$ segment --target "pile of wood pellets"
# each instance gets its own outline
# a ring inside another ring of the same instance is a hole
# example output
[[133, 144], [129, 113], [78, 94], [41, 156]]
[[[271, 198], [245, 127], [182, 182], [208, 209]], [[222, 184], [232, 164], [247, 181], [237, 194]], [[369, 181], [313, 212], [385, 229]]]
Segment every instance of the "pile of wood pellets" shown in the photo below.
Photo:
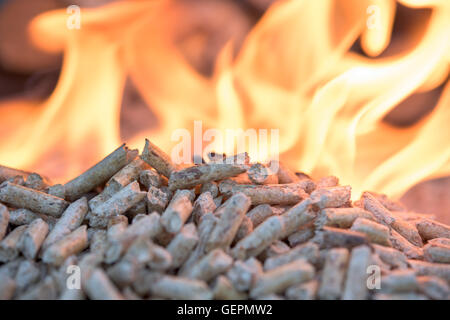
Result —
[[351, 201], [351, 186], [340, 186], [338, 179], [332, 176], [314, 180], [305, 174], [292, 172], [279, 162], [277, 171], [271, 170], [272, 164], [251, 163], [247, 153], [187, 166], [175, 165], [167, 154], [147, 140], [142, 154], [122, 146], [78, 177], [64, 184], [53, 185], [40, 175], [0, 166], [0, 299], [302, 299], [450, 299], [450, 227], [434, 220], [432, 216], [407, 211], [401, 204], [376, 193], [364, 192], [358, 201]]

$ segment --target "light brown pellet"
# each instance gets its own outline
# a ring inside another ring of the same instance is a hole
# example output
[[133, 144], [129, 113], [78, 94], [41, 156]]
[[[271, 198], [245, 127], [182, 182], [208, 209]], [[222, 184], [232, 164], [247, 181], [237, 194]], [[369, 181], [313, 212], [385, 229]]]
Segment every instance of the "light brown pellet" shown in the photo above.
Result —
[[8, 182], [6, 182], [0, 186], [0, 201], [1, 201], [15, 207], [28, 209], [34, 212], [48, 215], [56, 217], [60, 216], [69, 204], [66, 200], [45, 193], [40, 191], [28, 188]]
[[220, 192], [227, 195], [231, 195], [240, 192], [244, 193], [246, 195], [251, 199], [252, 205], [267, 204], [271, 204], [294, 205], [309, 197], [305, 190], [308, 189], [308, 183], [304, 180], [300, 181], [296, 183], [288, 184], [262, 185], [245, 185], [237, 184], [229, 180], [225, 180], [219, 184]]
[[349, 257], [349, 253], [347, 249], [343, 248], [334, 248], [336, 249], [331, 249], [327, 252], [326, 257], [325, 263], [318, 291], [318, 298], [323, 299], [330, 300], [339, 299], [341, 296], [344, 284], [348, 261]]
[[191, 191], [187, 190], [180, 190], [175, 193], [167, 208], [163, 213], [161, 217], [161, 223], [166, 231], [170, 233], [175, 233], [179, 232], [184, 224], [187, 220], [191, 214], [193, 209], [192, 202], [192, 195]]
[[337, 227], [342, 228], [350, 228], [355, 220], [359, 218], [363, 218], [371, 220], [375, 220], [373, 216], [370, 212], [360, 208], [354, 207], [356, 208], [332, 208], [322, 209], [319, 213], [315, 222], [315, 226], [320, 229], [325, 226]]
[[22, 235], [20, 240], [19, 246], [21, 251], [26, 258], [30, 259], [34, 259], [37, 255], [37, 254], [41, 247], [48, 233], [49, 228], [47, 223], [41, 219], [36, 219], [30, 224]]
[[442, 223], [435, 221], [427, 219], [422, 219], [417, 222], [416, 226], [420, 234], [424, 240], [428, 240], [436, 238], [446, 238], [450, 239], [450, 227]]
[[169, 156], [158, 147], [151, 142], [146, 138], [144, 148], [142, 153], [141, 158], [146, 162], [160, 174], [166, 176], [164, 177], [170, 178], [171, 173], [177, 170], [177, 166], [172, 162]]
[[424, 256], [426, 260], [431, 262], [446, 263], [450, 263], [450, 245], [436, 244], [429, 243], [423, 247], [424, 255]]
[[172, 276], [164, 275], [157, 279], [155, 283], [151, 284], [150, 288], [150, 292], [155, 295], [159, 297], [169, 299], [192, 300], [208, 300], [213, 298], [213, 294], [210, 290], [205, 282], [198, 280]]
[[352, 225], [351, 230], [363, 233], [368, 237], [369, 241], [375, 243], [387, 246], [392, 246], [389, 239], [390, 237], [390, 233], [389, 228], [384, 225], [378, 223], [364, 218], [357, 218]]
[[209, 253], [201, 259], [188, 270], [186, 271], [185, 276], [191, 279], [197, 279], [205, 281], [209, 281], [230, 268], [234, 260], [229, 256], [221, 249], [214, 249]]
[[247, 215], [251, 220], [254, 228], [255, 227], [256, 227], [266, 220], [268, 218], [276, 214], [270, 205], [266, 204], [262, 204], [256, 206], [247, 213]]
[[167, 247], [168, 252], [172, 255], [172, 263], [171, 267], [176, 269], [183, 265], [199, 241], [199, 237], [195, 225], [190, 223], [183, 227], [181, 231], [174, 237]]
[[77, 254], [85, 249], [88, 245], [86, 226], [81, 226], [63, 238], [48, 247], [45, 251], [42, 258], [44, 262], [57, 266], [62, 264], [66, 258], [74, 254]]
[[124, 144], [114, 151], [101, 161], [76, 178], [70, 181], [64, 185], [65, 189], [65, 195], [68, 200], [72, 201], [77, 199], [84, 194], [92, 190], [96, 187], [103, 184], [123, 167], [135, 158], [138, 154], [137, 150], [129, 150]]
[[80, 226], [84, 219], [84, 218], [88, 211], [88, 204], [87, 199], [84, 197], [76, 201], [71, 204], [64, 212], [60, 219], [56, 223], [54, 227], [48, 235], [43, 244], [43, 248], [44, 250], [51, 245], [61, 239]]
[[205, 250], [208, 252], [215, 248], [225, 248], [230, 246], [243, 220], [246, 213], [250, 206], [250, 200], [244, 193], [237, 193], [225, 202], [217, 211], [220, 211], [220, 217], [211, 233], [209, 238], [206, 243]]
[[297, 284], [311, 280], [314, 276], [315, 272], [314, 268], [309, 264], [302, 260], [298, 260], [276, 268], [262, 274], [257, 280], [250, 292], [250, 297], [254, 298], [274, 293], [281, 293], [289, 287]]
[[351, 195], [351, 186], [339, 186], [335, 187], [323, 188], [317, 189], [311, 193], [311, 199], [315, 206], [321, 209], [326, 208], [334, 208], [343, 206], [350, 203]]
[[360, 246], [352, 249], [348, 266], [343, 295], [342, 296], [342, 300], [362, 300], [367, 299], [368, 294], [367, 279], [367, 269], [371, 262], [371, 249], [367, 246]]
[[186, 168], [172, 172], [169, 181], [169, 187], [171, 190], [191, 188], [197, 185], [206, 183], [212, 181], [216, 181], [237, 175], [246, 171], [247, 169], [245, 165], [221, 163], [210, 163]]
[[19, 242], [23, 234], [27, 228], [26, 224], [25, 226], [20, 226], [16, 228], [7, 235], [0, 243], [0, 262], [6, 262], [14, 260], [18, 256], [19, 250]]
[[207, 192], [201, 193], [195, 201], [194, 203], [193, 210], [192, 214], [194, 222], [198, 224], [202, 216], [208, 213], [209, 212], [214, 212], [217, 208], [212, 195], [208, 190]]

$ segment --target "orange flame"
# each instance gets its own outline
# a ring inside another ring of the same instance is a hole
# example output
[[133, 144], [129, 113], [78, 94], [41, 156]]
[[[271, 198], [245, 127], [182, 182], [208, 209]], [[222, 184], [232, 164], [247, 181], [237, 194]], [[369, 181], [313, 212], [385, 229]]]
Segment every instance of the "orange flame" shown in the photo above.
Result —
[[[64, 63], [59, 82], [53, 94], [44, 102], [10, 101], [0, 106], [0, 163], [45, 173], [60, 180], [72, 177], [112, 150], [121, 142], [119, 121], [121, 98], [126, 76], [130, 77], [158, 119], [159, 126], [135, 136], [131, 142], [132, 146], [141, 147], [145, 136], [169, 152], [173, 145], [171, 133], [180, 128], [192, 129], [194, 120], [202, 120], [204, 128], [230, 129], [234, 128], [279, 129], [279, 158], [293, 168], [320, 176], [331, 174], [338, 176], [343, 183], [352, 185], [356, 195], [367, 188], [398, 197], [413, 185], [425, 179], [450, 174], [450, 83], [446, 86], [438, 104], [426, 118], [409, 128], [395, 128], [382, 122], [383, 117], [399, 103], [412, 94], [433, 89], [445, 82], [449, 73], [450, 51], [450, 3], [446, 0], [399, 0], [404, 6], [432, 8], [432, 14], [424, 32], [413, 31], [408, 49], [390, 57], [377, 57], [389, 46], [396, 5], [395, 0], [283, 0], [272, 6], [249, 34], [237, 58], [233, 62], [231, 42], [220, 52], [212, 78], [203, 76], [187, 63], [174, 44], [178, 18], [189, 13], [185, 5], [174, 5], [172, 1], [126, 1], [114, 3], [99, 9], [82, 9], [82, 29], [69, 31], [66, 27], [66, 11], [48, 12], [36, 18], [30, 27], [32, 37], [41, 48], [53, 51], [64, 50]], [[361, 48], [373, 59], [350, 51], [351, 46], [361, 36]], [[255, 159], [263, 160], [260, 155], [250, 154]]]

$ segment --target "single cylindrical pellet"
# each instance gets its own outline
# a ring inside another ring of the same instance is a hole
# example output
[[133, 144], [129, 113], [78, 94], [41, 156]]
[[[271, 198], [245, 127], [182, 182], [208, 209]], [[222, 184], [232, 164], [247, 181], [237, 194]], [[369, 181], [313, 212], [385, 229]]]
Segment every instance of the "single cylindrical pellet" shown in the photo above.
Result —
[[355, 220], [359, 218], [363, 218], [371, 220], [375, 220], [374, 216], [370, 212], [360, 208], [354, 207], [356, 208], [332, 208], [322, 209], [319, 213], [317, 218], [315, 221], [315, 226], [320, 229], [325, 226], [337, 227], [342, 228], [350, 228]]
[[363, 300], [367, 299], [368, 294], [367, 277], [368, 277], [367, 270], [371, 262], [371, 249], [367, 246], [358, 246], [360, 247], [353, 248], [350, 257], [344, 289], [342, 299], [347, 300]]
[[422, 248], [415, 246], [396, 231], [392, 229], [390, 231], [390, 240], [394, 248], [401, 251], [402, 252], [409, 258], [414, 259], [422, 259], [423, 257], [423, 252]]
[[150, 290], [151, 293], [159, 297], [168, 299], [193, 300], [207, 300], [212, 299], [213, 293], [209, 289], [206, 283], [203, 281], [166, 275], [160, 277], [155, 283], [151, 285]]
[[207, 242], [205, 248], [207, 252], [215, 248], [225, 248], [230, 246], [235, 236], [250, 205], [250, 200], [244, 193], [237, 193], [229, 199], [218, 209], [221, 212], [220, 217]]
[[197, 244], [199, 240], [198, 234], [196, 228], [194, 224], [191, 223], [184, 226], [180, 232], [174, 237], [167, 247], [168, 252], [172, 255], [172, 265], [171, 267], [175, 269], [180, 267], [188, 258], [190, 254]]
[[271, 206], [267, 204], [262, 204], [256, 206], [247, 213], [247, 215], [251, 220], [254, 228], [255, 227], [256, 227], [268, 218], [276, 214], [275, 210], [274, 209], [273, 211]]
[[301, 227], [311, 222], [317, 216], [311, 205], [312, 202], [311, 199], [305, 199], [285, 212], [279, 217], [283, 219], [284, 228], [283, 232], [280, 236], [280, 238], [285, 238], [287, 237], [296, 231]]
[[423, 242], [421, 237], [415, 225], [407, 221], [400, 219], [396, 219], [390, 226], [406, 239], [414, 245], [417, 246], [421, 247], [423, 246]]
[[197, 185], [206, 183], [212, 181], [216, 181], [237, 175], [246, 171], [246, 166], [237, 164], [217, 163], [213, 163], [209, 164], [199, 165], [172, 172], [169, 181], [169, 187], [171, 190], [191, 188]]
[[65, 211], [61, 217], [57, 222], [54, 227], [48, 235], [43, 244], [43, 248], [44, 250], [51, 245], [61, 239], [80, 226], [83, 221], [85, 216], [88, 211], [88, 204], [87, 199], [84, 197], [76, 201], [71, 204]]
[[425, 259], [428, 261], [442, 263], [450, 263], [450, 245], [436, 244], [429, 243], [423, 247], [424, 255]]
[[309, 264], [302, 260], [298, 260], [276, 268], [267, 272], [260, 276], [253, 287], [250, 292], [250, 297], [254, 298], [274, 293], [281, 293], [289, 287], [297, 284], [311, 280], [314, 276], [315, 272], [314, 268]]
[[384, 225], [378, 223], [364, 218], [357, 218], [352, 225], [351, 230], [363, 233], [368, 237], [369, 241], [379, 244], [387, 246], [392, 246], [389, 239], [390, 235], [389, 228]]
[[200, 194], [196, 200], [195, 200], [192, 213], [193, 219], [197, 224], [200, 221], [201, 217], [209, 212], [214, 212], [217, 208], [212, 195], [210, 192], [205, 192]]
[[374, 244], [372, 244], [372, 246], [383, 262], [394, 268], [403, 269], [407, 268], [407, 259], [406, 255], [402, 252], [397, 250], [396, 249], [383, 246]]
[[362, 196], [363, 206], [364, 204], [364, 209], [370, 211], [375, 217], [379, 222], [384, 224], [389, 227], [392, 223], [396, 221], [395, 217], [391, 214], [389, 210], [384, 207], [373, 195], [367, 192], [364, 192]]
[[340, 207], [349, 203], [351, 199], [351, 186], [339, 186], [337, 187], [322, 188], [314, 190], [311, 194], [311, 199], [314, 204], [321, 209], [326, 208], [335, 208]]
[[87, 247], [88, 243], [87, 235], [86, 226], [82, 226], [77, 229], [63, 238], [56, 242], [46, 249], [43, 255], [43, 261], [49, 264], [55, 265], [59, 265], [63, 263], [66, 258], [74, 254], [77, 254], [82, 251]]
[[129, 150], [124, 144], [117, 149], [101, 161], [76, 178], [68, 182], [64, 185], [66, 198], [70, 201], [77, 199], [84, 194], [92, 190], [96, 187], [104, 183], [128, 163], [134, 159], [137, 155], [137, 150]]
[[146, 196], [146, 192], [141, 192], [139, 185], [136, 181], [134, 181], [122, 189], [109, 199], [105, 202], [99, 206], [95, 208], [90, 217], [90, 225], [94, 227], [105, 227], [110, 217], [124, 214], [128, 210], [139, 202]]
[[326, 255], [325, 263], [318, 291], [318, 295], [320, 299], [332, 300], [340, 298], [342, 293], [348, 263], [349, 253], [346, 248], [335, 248], [329, 250]]
[[21, 251], [26, 258], [30, 259], [34, 259], [40, 249], [43, 242], [48, 233], [49, 228], [47, 223], [41, 219], [36, 219], [30, 224], [21, 237], [19, 246]]
[[284, 226], [282, 217], [277, 216], [272, 216], [262, 223], [249, 235], [237, 243], [232, 250], [232, 254], [234, 258], [239, 259], [245, 259], [249, 257], [256, 256], [269, 246], [272, 242], [278, 239], [282, 234], [284, 230]]
[[148, 190], [148, 192], [145, 198], [145, 199], [147, 206], [147, 210], [149, 213], [154, 212], [156, 212], [161, 214], [166, 208], [168, 204], [170, 199], [167, 193], [162, 190], [152, 186], [150, 186]]
[[428, 219], [420, 219], [416, 224], [418, 230], [420, 234], [424, 240], [428, 240], [436, 238], [446, 238], [450, 239], [450, 227], [442, 223]]
[[18, 226], [28, 224], [37, 219], [40, 218], [45, 221], [51, 226], [51, 222], [48, 220], [52, 220], [53, 217], [47, 216], [42, 214], [38, 214], [31, 211], [27, 209], [18, 209], [10, 211], [10, 218], [9, 222], [11, 225]]
[[60, 216], [69, 204], [66, 200], [45, 193], [40, 191], [28, 188], [7, 182], [0, 186], [0, 201], [1, 201], [15, 207], [21, 208], [25, 208], [37, 213], [40, 213], [56, 217]]
[[368, 240], [365, 234], [359, 232], [330, 227], [324, 227], [323, 230], [317, 231], [313, 241], [317, 243], [322, 248], [331, 248], [342, 247], [350, 249], [354, 247], [368, 243]]
[[170, 157], [159, 148], [147, 139], [146, 138], [144, 148], [142, 153], [141, 158], [157, 171], [158, 173], [163, 175], [168, 178], [170, 178], [171, 173], [177, 170], [177, 166], [171, 161]]
[[293, 205], [298, 203], [304, 199], [308, 198], [308, 194], [305, 191], [309, 186], [305, 179], [296, 183], [286, 184], [264, 185], [247, 185], [237, 184], [229, 180], [225, 180], [219, 184], [220, 192], [227, 195], [231, 195], [236, 193], [241, 192], [248, 196], [251, 199], [252, 205], [267, 204], [272, 204]]
[[179, 232], [184, 224], [192, 213], [193, 207], [191, 202], [192, 196], [191, 192], [188, 190], [180, 190], [175, 193], [172, 199], [167, 208], [164, 212], [161, 217], [161, 223], [167, 232], [174, 233]]

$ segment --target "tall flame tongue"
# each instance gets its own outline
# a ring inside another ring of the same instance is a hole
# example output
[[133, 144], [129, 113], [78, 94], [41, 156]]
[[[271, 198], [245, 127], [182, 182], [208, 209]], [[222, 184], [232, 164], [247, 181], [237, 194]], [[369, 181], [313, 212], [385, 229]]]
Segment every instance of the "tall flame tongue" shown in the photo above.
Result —
[[[432, 13], [424, 32], [412, 31], [410, 46], [395, 56], [370, 59], [349, 51], [352, 45], [361, 35], [361, 46], [369, 56], [378, 56], [388, 46], [396, 7], [394, 0], [336, 0], [322, 1], [293, 0], [279, 2], [272, 6], [248, 36], [236, 60], [231, 59], [231, 43], [224, 48], [217, 61], [214, 75], [208, 78], [197, 73], [185, 60], [174, 44], [177, 22], [190, 11], [184, 6], [167, 1], [130, 1], [115, 3], [99, 9], [83, 10], [81, 30], [66, 30], [66, 11], [56, 11], [41, 15], [30, 26], [36, 43], [48, 50], [64, 50], [65, 58], [60, 80], [51, 97], [43, 102], [12, 101], [0, 107], [0, 163], [46, 173], [61, 181], [77, 174], [120, 144], [119, 114], [125, 77], [129, 75], [158, 119], [160, 126], [132, 138], [131, 145], [140, 144], [146, 135], [168, 152], [173, 145], [171, 134], [178, 128], [192, 128], [194, 120], [202, 120], [204, 128], [230, 129], [234, 128], [279, 129], [281, 159], [293, 168], [320, 176], [330, 174], [340, 177], [342, 183], [351, 184], [356, 194], [365, 189], [371, 189], [397, 197], [420, 180], [450, 174], [450, 83], [446, 86], [438, 104], [426, 118], [409, 128], [394, 128], [382, 122], [383, 117], [409, 95], [435, 88], [447, 80], [450, 60], [450, 3], [445, 0], [400, 0], [402, 4], [413, 7], [432, 7]], [[369, 8], [382, 10], [376, 28], [367, 28]], [[227, 146], [216, 144], [216, 151], [227, 151]], [[249, 154], [254, 158], [261, 160], [261, 154]]]

